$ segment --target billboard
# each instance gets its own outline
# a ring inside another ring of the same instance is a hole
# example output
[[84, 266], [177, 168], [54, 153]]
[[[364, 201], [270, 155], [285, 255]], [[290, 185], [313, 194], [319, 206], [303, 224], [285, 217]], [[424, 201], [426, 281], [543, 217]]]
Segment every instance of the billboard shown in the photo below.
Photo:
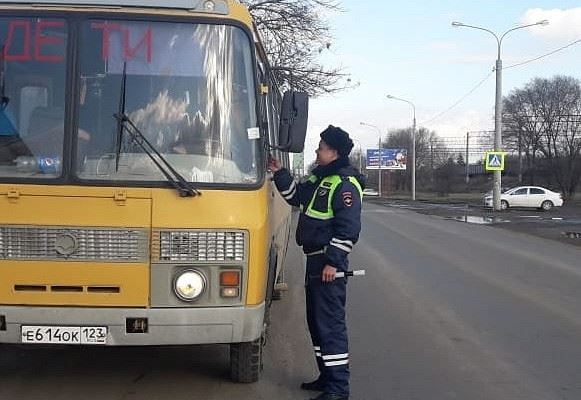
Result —
[[395, 148], [385, 148], [381, 150], [381, 169], [380, 166], [380, 157], [379, 149], [367, 149], [366, 169], [372, 170], [377, 169], [400, 170], [406, 170], [407, 158], [407, 149]]

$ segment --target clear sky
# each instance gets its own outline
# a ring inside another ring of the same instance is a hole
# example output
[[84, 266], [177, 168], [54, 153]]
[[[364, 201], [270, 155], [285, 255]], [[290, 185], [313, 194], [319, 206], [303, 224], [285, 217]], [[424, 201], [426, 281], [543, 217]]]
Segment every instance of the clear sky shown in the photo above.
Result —
[[[451, 27], [452, 20], [483, 27], [499, 33], [521, 24], [533, 23], [547, 18], [551, 24], [547, 26], [524, 29], [509, 33], [502, 43], [502, 59], [505, 67], [546, 54], [581, 38], [581, 0], [426, 0], [380, 1], [342, 0], [343, 11], [328, 15], [334, 39], [331, 49], [324, 54], [323, 61], [328, 66], [338, 66], [351, 75], [352, 82], [359, 82], [357, 88], [311, 100], [305, 160], [309, 164], [313, 159], [320, 131], [330, 124], [342, 127], [358, 140], [363, 149], [377, 147], [377, 130], [359, 125], [364, 122], [378, 126], [384, 135], [389, 130], [411, 126], [412, 116], [411, 107], [405, 103], [386, 99], [387, 93], [413, 102], [416, 107], [418, 126], [423, 126], [445, 137], [465, 135], [467, 131], [494, 130], [495, 75], [491, 73], [496, 59], [497, 43], [489, 33], [472, 29]], [[543, 59], [503, 71], [503, 95], [516, 88], [520, 88], [535, 77], [551, 78], [556, 75], [566, 75], [581, 79], [581, 42]], [[437, 118], [432, 118], [454, 105], [488, 75], [488, 79], [456, 107]]]

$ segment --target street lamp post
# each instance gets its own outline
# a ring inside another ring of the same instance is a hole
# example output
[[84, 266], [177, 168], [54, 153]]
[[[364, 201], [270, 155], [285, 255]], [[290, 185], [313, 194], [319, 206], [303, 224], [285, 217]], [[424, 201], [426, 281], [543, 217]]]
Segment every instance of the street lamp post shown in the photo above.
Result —
[[[517, 26], [506, 31], [499, 37], [497, 34], [490, 30], [482, 27], [464, 24], [456, 21], [452, 22], [452, 27], [465, 27], [484, 31], [489, 33], [494, 36], [497, 42], [497, 56], [495, 69], [496, 77], [495, 113], [495, 124], [494, 151], [502, 151], [502, 70], [501, 47], [503, 39], [508, 33], [516, 30], [538, 25], [547, 25], [549, 20], [543, 20], [535, 23]], [[494, 171], [493, 200], [493, 211], [500, 211], [501, 207], [500, 199], [501, 189], [501, 171]]]
[[372, 128], [376, 130], [378, 134], [378, 149], [379, 153], [378, 174], [378, 188], [379, 196], [382, 197], [382, 174], [381, 163], [382, 159], [381, 154], [381, 131], [377, 126], [363, 122], [360, 122], [360, 125], [365, 126]]
[[412, 200], [415, 201], [416, 199], [416, 111], [415, 106], [412, 102], [405, 99], [399, 98], [388, 94], [386, 97], [389, 99], [401, 101], [407, 103], [412, 107], [413, 113], [412, 138], [412, 161], [413, 159], [412, 166]]

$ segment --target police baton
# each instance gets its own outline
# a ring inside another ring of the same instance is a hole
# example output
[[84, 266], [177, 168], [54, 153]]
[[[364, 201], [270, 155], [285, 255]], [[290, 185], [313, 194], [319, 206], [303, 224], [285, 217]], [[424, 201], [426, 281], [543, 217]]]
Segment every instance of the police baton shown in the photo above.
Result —
[[351, 271], [341, 272], [337, 272], [335, 275], [336, 278], [350, 277], [361, 276], [365, 276], [365, 270], [353, 270]]
[[[366, 272], [366, 271], [362, 269], [360, 270], [352, 270], [344, 272], [342, 271], [338, 272], [335, 274], [335, 278], [355, 277], [358, 276], [365, 276]], [[314, 276], [309, 276], [309, 279], [320, 279], [322, 275], [312, 275]]]

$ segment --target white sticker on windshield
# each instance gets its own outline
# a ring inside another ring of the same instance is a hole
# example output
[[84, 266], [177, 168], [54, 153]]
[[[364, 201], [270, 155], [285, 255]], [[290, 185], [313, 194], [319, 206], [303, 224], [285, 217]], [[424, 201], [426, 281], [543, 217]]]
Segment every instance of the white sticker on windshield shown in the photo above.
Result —
[[190, 179], [191, 182], [206, 182], [210, 183], [214, 182], [213, 173], [210, 171], [204, 171], [199, 169], [195, 167], [194, 166], [191, 172]]
[[257, 127], [252, 127], [254, 128], [249, 128], [247, 129], [248, 139], [252, 139], [251, 140], [255, 139], [259, 139], [260, 135], [259, 128]]

